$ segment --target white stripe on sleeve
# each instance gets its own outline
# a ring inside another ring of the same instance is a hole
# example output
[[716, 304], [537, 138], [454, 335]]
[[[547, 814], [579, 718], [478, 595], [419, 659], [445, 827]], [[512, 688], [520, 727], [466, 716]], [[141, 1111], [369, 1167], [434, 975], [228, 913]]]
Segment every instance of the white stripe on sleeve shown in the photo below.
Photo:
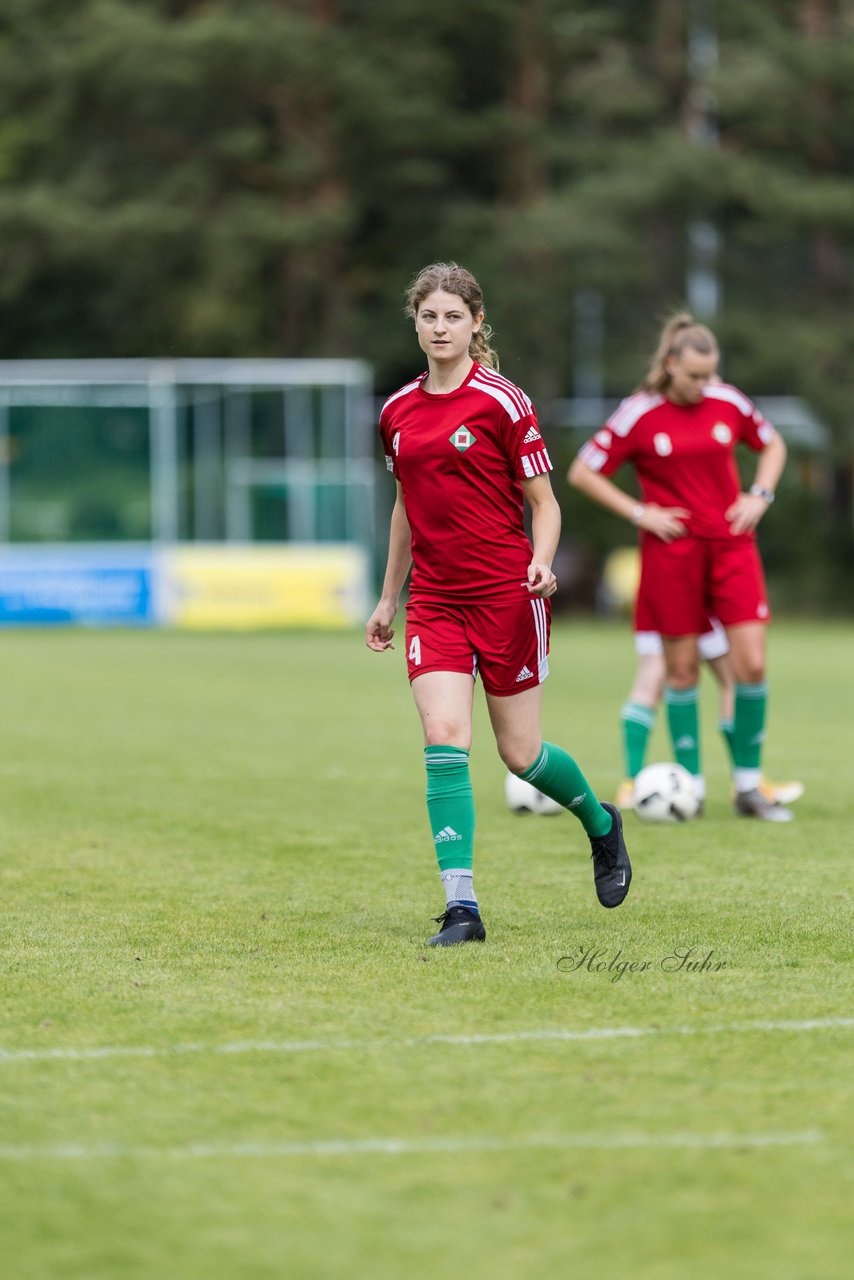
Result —
[[605, 452], [598, 448], [592, 441], [588, 441], [580, 449], [578, 455], [581, 460], [592, 470], [597, 472], [601, 470], [607, 460], [608, 456]]

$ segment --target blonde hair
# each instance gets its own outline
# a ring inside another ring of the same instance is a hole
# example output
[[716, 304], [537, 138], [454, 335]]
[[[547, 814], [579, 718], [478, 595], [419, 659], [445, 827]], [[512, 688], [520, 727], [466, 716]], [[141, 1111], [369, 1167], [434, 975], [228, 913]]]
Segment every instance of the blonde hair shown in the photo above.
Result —
[[689, 312], [679, 312], [670, 318], [663, 328], [656, 351], [649, 368], [638, 390], [655, 393], [660, 393], [666, 390], [671, 380], [671, 376], [666, 367], [666, 360], [672, 356], [681, 356], [687, 348], [703, 355], [719, 355], [719, 349], [717, 341], [709, 328], [697, 322]]
[[498, 371], [499, 363], [498, 353], [491, 347], [492, 328], [486, 323], [482, 290], [475, 277], [467, 270], [455, 262], [439, 262], [424, 267], [411, 281], [406, 291], [406, 314], [414, 320], [421, 304], [430, 293], [439, 290], [461, 297], [475, 320], [483, 312], [484, 318], [478, 331], [473, 333], [469, 347], [469, 355], [480, 364]]

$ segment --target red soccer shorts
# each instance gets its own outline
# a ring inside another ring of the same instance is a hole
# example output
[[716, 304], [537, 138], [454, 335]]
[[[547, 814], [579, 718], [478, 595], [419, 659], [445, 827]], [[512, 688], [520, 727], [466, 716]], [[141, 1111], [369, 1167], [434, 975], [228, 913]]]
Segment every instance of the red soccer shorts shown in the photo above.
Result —
[[635, 629], [654, 630], [666, 636], [699, 635], [708, 630], [710, 614], [727, 627], [753, 622], [767, 623], [771, 617], [766, 595], [764, 575], [756, 544], [751, 538], [705, 539], [688, 536], [666, 543], [652, 535], [645, 535], [642, 542], [641, 571]]
[[548, 674], [548, 660], [551, 608], [549, 601], [529, 594], [524, 587], [518, 597], [507, 597], [474, 603], [469, 600], [456, 603], [410, 600], [406, 607], [406, 647], [409, 682], [419, 675], [435, 671], [459, 672], [476, 677], [480, 671], [485, 691], [494, 696], [510, 696], [542, 683]]

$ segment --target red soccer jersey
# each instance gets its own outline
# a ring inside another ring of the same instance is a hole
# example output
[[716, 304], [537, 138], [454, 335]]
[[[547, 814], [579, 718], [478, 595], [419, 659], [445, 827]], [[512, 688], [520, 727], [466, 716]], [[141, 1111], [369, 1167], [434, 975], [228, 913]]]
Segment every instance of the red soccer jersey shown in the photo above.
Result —
[[413, 569], [409, 594], [422, 598], [455, 599], [517, 594], [531, 560], [532, 549], [524, 529], [522, 481], [553, 469], [530, 400], [519, 388], [497, 373], [475, 362], [463, 385], [449, 394], [430, 394], [423, 389], [426, 372], [387, 399], [380, 417], [380, 431], [388, 468], [401, 483], [412, 539]]
[[691, 512], [685, 523], [690, 533], [703, 538], [732, 537], [730, 527], [724, 515], [741, 490], [733, 449], [739, 441], [758, 452], [774, 438], [775, 430], [746, 396], [727, 384], [710, 384], [705, 388], [703, 399], [694, 405], [677, 405], [660, 395], [639, 393], [624, 400], [602, 429], [579, 450], [579, 457], [593, 470], [608, 476], [628, 461], [635, 465], [643, 500], [667, 507], [681, 507]]

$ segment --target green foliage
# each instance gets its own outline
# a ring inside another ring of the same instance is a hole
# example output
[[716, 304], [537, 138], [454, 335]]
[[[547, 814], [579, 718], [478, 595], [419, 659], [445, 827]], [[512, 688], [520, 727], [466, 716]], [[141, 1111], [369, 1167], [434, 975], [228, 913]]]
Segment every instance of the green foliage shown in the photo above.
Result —
[[[570, 393], [577, 353], [573, 306], [578, 289], [597, 289], [605, 304], [606, 334], [602, 362], [606, 394], [619, 396], [635, 384], [662, 317], [686, 299], [687, 224], [702, 216], [719, 227], [723, 311], [717, 318], [729, 377], [749, 393], [802, 395], [832, 428], [834, 464], [851, 467], [854, 370], [854, 46], [850, 5], [842, 0], [721, 0], [716, 6], [718, 67], [691, 68], [688, 38], [703, 9], [680, 0], [470, 0], [181, 0], [7, 0], [0, 15], [0, 341], [4, 357], [64, 355], [360, 355], [376, 366], [378, 391], [389, 391], [410, 376], [416, 351], [400, 309], [403, 289], [416, 268], [435, 258], [464, 260], [481, 276], [505, 371], [540, 401]], [[841, 523], [852, 527], [850, 496]]]

